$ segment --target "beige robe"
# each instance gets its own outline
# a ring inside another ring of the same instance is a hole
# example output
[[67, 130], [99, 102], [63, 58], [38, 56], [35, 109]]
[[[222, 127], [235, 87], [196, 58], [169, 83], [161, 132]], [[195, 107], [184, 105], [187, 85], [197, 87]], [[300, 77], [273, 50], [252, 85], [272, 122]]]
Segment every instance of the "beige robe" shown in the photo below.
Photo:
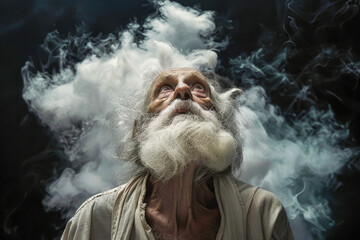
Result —
[[[148, 224], [145, 219], [145, 209], [146, 205], [143, 201], [146, 193], [146, 181], [150, 175], [145, 175], [133, 179], [126, 184], [108, 191], [95, 195], [82, 204], [67, 224], [61, 239], [66, 240], [74, 239], [79, 240], [99, 240], [138, 239], [151, 240], [155, 239]], [[216, 197], [221, 216], [220, 226], [215, 240], [239, 240], [248, 240], [293, 239], [292, 234], [285, 210], [280, 202], [272, 193], [239, 181], [230, 175], [213, 178]]]

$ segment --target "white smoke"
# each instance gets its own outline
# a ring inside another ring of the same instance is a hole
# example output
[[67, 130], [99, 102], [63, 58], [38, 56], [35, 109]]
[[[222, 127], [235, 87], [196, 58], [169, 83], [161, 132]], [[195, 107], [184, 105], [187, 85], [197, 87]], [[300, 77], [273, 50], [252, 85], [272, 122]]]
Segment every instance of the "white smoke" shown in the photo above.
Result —
[[[139, 95], [144, 95], [144, 90], [154, 75], [165, 69], [173, 67], [189, 67], [207, 69], [214, 69], [217, 62], [217, 55], [208, 49], [223, 46], [227, 43], [217, 43], [213, 41], [212, 33], [216, 30], [212, 12], [202, 12], [189, 8], [185, 8], [176, 3], [158, 1], [159, 15], [147, 19], [143, 27], [148, 30], [142, 32], [144, 39], [140, 44], [135, 43], [135, 33], [141, 27], [137, 24], [129, 24], [128, 29], [120, 33], [118, 37], [111, 35], [105, 39], [91, 38], [85, 33], [66, 39], [61, 39], [56, 32], [49, 34], [43, 46], [50, 53], [57, 51], [58, 55], [50, 55], [51, 61], [58, 62], [59, 72], [51, 74], [46, 72], [31, 73], [32, 63], [28, 62], [22, 70], [25, 85], [23, 97], [45, 125], [49, 126], [63, 146], [69, 161], [69, 167], [64, 170], [60, 177], [48, 187], [48, 197], [44, 202], [46, 207], [65, 211], [66, 216], [70, 216], [82, 201], [89, 196], [117, 185], [115, 178], [116, 172], [122, 169], [122, 163], [115, 156], [116, 145], [126, 132], [120, 130], [126, 127], [122, 122], [117, 123], [119, 131], [115, 134], [109, 126], [108, 115], [117, 108], [119, 99], [130, 99], [129, 103], [137, 101]], [[74, 64], [68, 57], [75, 53], [84, 57], [84, 61]], [[70, 49], [73, 44], [78, 49]]]
[[[126, 167], [116, 156], [116, 146], [126, 133], [125, 119], [116, 123], [118, 131], [113, 131], [109, 122], [109, 116], [119, 105], [118, 101], [130, 102], [124, 115], [144, 92], [151, 79], [162, 70], [173, 67], [190, 67], [201, 69], [214, 70], [217, 63], [217, 54], [211, 50], [226, 48], [227, 41], [216, 42], [214, 36], [216, 32], [213, 12], [207, 11], [203, 12], [168, 1], [155, 1], [159, 11], [157, 15], [147, 18], [143, 26], [133, 23], [117, 35], [110, 35], [106, 38], [94, 37], [84, 33], [62, 40], [56, 32], [50, 33], [43, 46], [49, 53], [51, 59], [42, 72], [33, 73], [32, 65], [29, 61], [22, 70], [25, 85], [23, 96], [31, 108], [56, 136], [66, 152], [66, 169], [47, 187], [48, 195], [43, 204], [50, 209], [62, 210], [67, 218], [71, 216], [76, 208], [88, 197], [117, 185], [115, 178], [116, 172], [125, 173]], [[318, 234], [331, 225], [330, 210], [325, 199], [322, 195], [330, 175], [335, 173], [349, 160], [353, 153], [347, 149], [341, 149], [338, 142], [347, 137], [348, 132], [347, 128], [336, 124], [331, 111], [323, 112], [312, 108], [310, 112], [291, 120], [285, 118], [276, 106], [270, 104], [263, 88], [251, 82], [245, 94], [239, 99], [238, 106], [243, 116], [246, 116], [249, 128], [245, 132], [244, 165], [240, 178], [252, 184], [261, 186], [275, 193], [284, 204], [293, 227], [296, 239], [308, 238], [312, 232]], [[263, 74], [262, 70], [251, 64], [239, 61], [234, 64], [251, 66], [254, 74]], [[58, 71], [52, 74], [52, 62], [58, 63]], [[72, 55], [83, 59], [79, 63], [74, 60]], [[142, 41], [135, 37], [142, 34]]]
[[308, 233], [298, 226], [304, 220], [308, 223], [309, 227], [316, 236], [320, 239], [323, 232], [334, 224], [330, 216], [331, 211], [328, 205], [328, 201], [323, 195], [331, 176], [338, 171], [354, 156], [354, 152], [339, 146], [339, 142], [345, 140], [349, 134], [348, 129], [337, 124], [331, 111], [319, 111], [313, 108], [298, 119], [294, 119], [290, 125], [284, 117], [276, 107], [268, 103], [262, 87], [254, 86], [246, 91], [240, 100], [242, 113], [247, 117], [249, 127], [245, 132], [244, 162], [242, 172], [241, 179], [253, 185], [257, 185], [274, 193], [282, 202], [287, 211], [289, 218], [297, 221], [291, 222], [296, 239], [309, 239]]
[[[244, 163], [240, 178], [249, 183], [266, 189], [274, 193], [281, 200], [287, 211], [296, 239], [312, 239], [311, 235], [317, 239], [322, 239], [325, 231], [335, 224], [331, 217], [331, 211], [326, 193], [335, 174], [339, 172], [346, 164], [351, 163], [360, 152], [358, 148], [347, 148], [341, 145], [349, 137], [349, 130], [347, 126], [338, 124], [331, 109], [321, 110], [311, 107], [297, 115], [281, 112], [280, 108], [272, 104], [262, 86], [284, 92], [295, 93], [290, 102], [284, 105], [292, 106], [300, 100], [313, 103], [307, 86], [302, 87], [285, 73], [283, 63], [286, 59], [286, 48], [271, 62], [266, 62], [264, 49], [259, 49], [247, 57], [242, 56], [231, 60], [233, 75], [241, 79], [241, 84], [249, 87], [239, 99], [240, 111], [247, 117], [248, 127], [245, 132]], [[289, 100], [288, 96], [284, 96], [284, 101]]]

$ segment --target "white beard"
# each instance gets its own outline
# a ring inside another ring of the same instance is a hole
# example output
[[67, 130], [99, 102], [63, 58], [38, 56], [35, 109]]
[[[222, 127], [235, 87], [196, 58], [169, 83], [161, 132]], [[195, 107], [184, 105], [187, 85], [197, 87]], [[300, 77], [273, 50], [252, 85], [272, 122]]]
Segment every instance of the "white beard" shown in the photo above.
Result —
[[[175, 101], [150, 122], [148, 126], [140, 137], [140, 159], [142, 164], [158, 179], [167, 180], [180, 173], [185, 169], [189, 162], [193, 161], [199, 166], [203, 167], [212, 172], [219, 172], [224, 170], [229, 167], [235, 158], [237, 142], [235, 138], [228, 132], [224, 130], [221, 124], [216, 117], [216, 113], [212, 111], [202, 109], [197, 103], [190, 101], [175, 100]], [[187, 113], [178, 115], [173, 112], [177, 109], [183, 109], [187, 109]]]

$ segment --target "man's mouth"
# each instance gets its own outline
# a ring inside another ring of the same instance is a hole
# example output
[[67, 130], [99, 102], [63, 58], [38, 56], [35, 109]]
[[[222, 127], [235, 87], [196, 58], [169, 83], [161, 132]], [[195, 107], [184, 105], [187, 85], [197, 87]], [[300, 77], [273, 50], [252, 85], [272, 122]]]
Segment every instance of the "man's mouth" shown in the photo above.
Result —
[[188, 111], [185, 109], [176, 109], [175, 112], [177, 114], [184, 114]]

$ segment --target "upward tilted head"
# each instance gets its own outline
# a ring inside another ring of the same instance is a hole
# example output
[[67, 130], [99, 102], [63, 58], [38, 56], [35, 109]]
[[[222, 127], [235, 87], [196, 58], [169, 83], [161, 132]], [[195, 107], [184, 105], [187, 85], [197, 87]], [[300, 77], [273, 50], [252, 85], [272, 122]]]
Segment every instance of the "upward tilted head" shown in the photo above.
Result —
[[229, 169], [232, 164], [240, 164], [242, 159], [242, 140], [239, 135], [234, 116], [235, 109], [234, 98], [242, 92], [239, 88], [232, 88], [222, 92], [213, 84], [217, 75], [213, 74], [204, 74], [197, 70], [190, 68], [172, 68], [162, 72], [155, 77], [151, 84], [145, 100], [144, 111], [135, 122], [131, 139], [132, 147], [126, 150], [131, 159], [160, 179], [168, 179], [184, 170], [190, 162], [195, 162], [199, 167], [200, 177], [208, 174], [222, 172]]

